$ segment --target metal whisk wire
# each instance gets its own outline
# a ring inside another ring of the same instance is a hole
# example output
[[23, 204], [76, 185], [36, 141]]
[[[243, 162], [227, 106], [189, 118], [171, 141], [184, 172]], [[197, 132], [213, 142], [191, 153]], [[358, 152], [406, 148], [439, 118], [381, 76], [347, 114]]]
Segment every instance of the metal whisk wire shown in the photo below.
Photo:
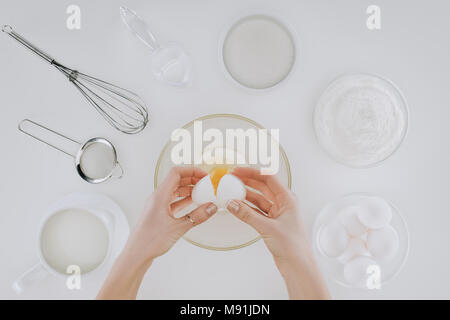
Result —
[[148, 123], [148, 112], [145, 104], [141, 98], [135, 93], [102, 80], [88, 75], [67, 67], [61, 64], [25, 39], [14, 31], [11, 26], [4, 25], [1, 30], [6, 33], [14, 39], [39, 56], [55, 67], [68, 78], [86, 99], [112, 127], [126, 134], [133, 134], [142, 131]]

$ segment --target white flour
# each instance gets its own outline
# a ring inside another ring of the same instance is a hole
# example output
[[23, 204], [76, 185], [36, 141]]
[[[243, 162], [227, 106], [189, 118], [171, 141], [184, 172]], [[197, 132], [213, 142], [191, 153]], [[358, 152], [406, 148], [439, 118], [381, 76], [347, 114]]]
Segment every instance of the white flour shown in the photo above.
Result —
[[314, 118], [316, 133], [321, 144], [337, 161], [355, 167], [364, 167], [373, 165], [387, 158], [394, 152], [401, 142], [406, 132], [408, 119], [406, 103], [397, 88], [389, 82], [378, 77], [362, 74], [341, 77], [330, 85], [320, 99], [316, 109]]
[[114, 168], [115, 164], [115, 158], [113, 150], [108, 145], [101, 143], [95, 143], [90, 145], [85, 149], [81, 159], [81, 168], [84, 174], [89, 177], [95, 179], [108, 177], [107, 176], [111, 173]]

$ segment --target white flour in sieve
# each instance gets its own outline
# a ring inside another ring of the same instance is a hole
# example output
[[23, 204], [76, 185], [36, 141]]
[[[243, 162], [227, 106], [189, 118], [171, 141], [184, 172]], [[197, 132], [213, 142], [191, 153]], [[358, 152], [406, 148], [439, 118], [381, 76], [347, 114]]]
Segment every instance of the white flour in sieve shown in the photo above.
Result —
[[336, 160], [347, 165], [357, 167], [365, 167], [373, 165], [387, 158], [395, 151], [402, 141], [406, 132], [408, 119], [406, 102], [397, 88], [390, 82], [375, 76], [361, 74], [344, 76], [334, 81], [322, 95], [316, 108], [314, 119], [315, 130], [320, 143]]
[[113, 170], [115, 166], [115, 160], [116, 160], [113, 149], [108, 145], [98, 142], [90, 145], [85, 149], [83, 154], [81, 158], [81, 168], [84, 174], [88, 177], [92, 179], [97, 179], [104, 178], [110, 175]]

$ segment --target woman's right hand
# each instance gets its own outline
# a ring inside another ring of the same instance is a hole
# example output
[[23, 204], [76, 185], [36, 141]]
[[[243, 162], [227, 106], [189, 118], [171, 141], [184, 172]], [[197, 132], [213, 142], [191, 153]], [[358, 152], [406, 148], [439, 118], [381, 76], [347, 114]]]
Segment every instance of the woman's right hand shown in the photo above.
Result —
[[274, 175], [261, 175], [258, 169], [240, 167], [234, 169], [232, 173], [243, 181], [245, 185], [259, 192], [247, 189], [246, 200], [254, 206], [250, 206], [243, 201], [231, 200], [227, 205], [227, 209], [238, 218], [253, 227], [261, 236], [274, 258], [275, 262], [287, 285], [290, 297], [294, 299], [303, 298], [329, 298], [329, 294], [317, 265], [303, 221], [299, 212], [298, 200], [294, 193], [282, 185]]

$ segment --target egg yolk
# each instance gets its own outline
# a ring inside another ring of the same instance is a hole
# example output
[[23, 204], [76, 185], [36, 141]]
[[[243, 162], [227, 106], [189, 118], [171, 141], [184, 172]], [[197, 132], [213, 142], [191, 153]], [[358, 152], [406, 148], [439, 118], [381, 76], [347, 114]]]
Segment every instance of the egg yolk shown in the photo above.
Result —
[[211, 182], [213, 186], [214, 190], [214, 193], [216, 196], [219, 183], [223, 176], [229, 172], [229, 168], [227, 167], [216, 167], [210, 172], [210, 176]]

